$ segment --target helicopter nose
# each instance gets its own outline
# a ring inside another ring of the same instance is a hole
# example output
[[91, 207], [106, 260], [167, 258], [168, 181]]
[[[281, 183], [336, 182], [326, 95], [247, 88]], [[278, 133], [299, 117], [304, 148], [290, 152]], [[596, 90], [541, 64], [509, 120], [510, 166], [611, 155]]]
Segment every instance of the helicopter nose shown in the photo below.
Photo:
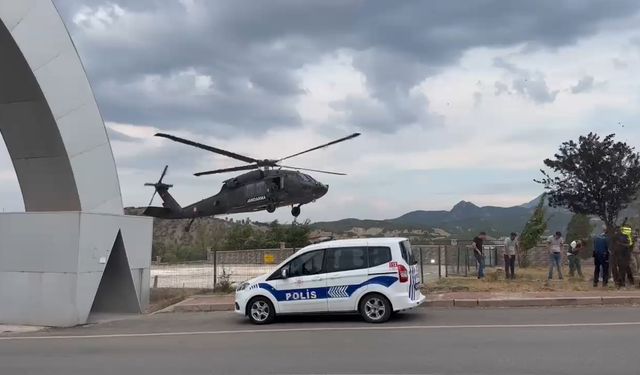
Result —
[[316, 197], [317, 198], [324, 196], [328, 191], [329, 186], [321, 183], [318, 183], [314, 189], [314, 194]]

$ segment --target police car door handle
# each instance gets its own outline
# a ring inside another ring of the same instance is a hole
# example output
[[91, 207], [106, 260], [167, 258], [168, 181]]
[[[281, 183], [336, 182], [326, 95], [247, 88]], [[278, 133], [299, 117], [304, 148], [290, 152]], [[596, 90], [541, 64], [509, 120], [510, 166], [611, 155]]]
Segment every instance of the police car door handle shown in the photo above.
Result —
[[339, 274], [335, 274], [331, 275], [332, 276], [328, 278], [330, 279], [335, 279], [343, 277], [343, 275], [338, 273]]
[[317, 278], [310, 279], [310, 281], [320, 281], [323, 279], [320, 277], [315, 277]]

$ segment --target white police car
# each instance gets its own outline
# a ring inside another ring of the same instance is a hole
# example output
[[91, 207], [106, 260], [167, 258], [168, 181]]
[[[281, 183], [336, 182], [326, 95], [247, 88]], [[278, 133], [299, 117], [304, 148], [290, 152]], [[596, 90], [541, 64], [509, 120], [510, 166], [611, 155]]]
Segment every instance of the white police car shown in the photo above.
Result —
[[369, 238], [331, 241], [310, 245], [300, 250], [281, 263], [275, 272], [252, 279], [239, 285], [236, 292], [235, 303], [235, 312], [248, 316], [254, 324], [264, 324], [272, 322], [277, 314], [339, 312], [359, 312], [366, 321], [374, 323], [386, 322], [393, 312], [413, 308], [423, 303], [425, 298], [420, 291], [420, 278], [410, 244], [405, 238]]

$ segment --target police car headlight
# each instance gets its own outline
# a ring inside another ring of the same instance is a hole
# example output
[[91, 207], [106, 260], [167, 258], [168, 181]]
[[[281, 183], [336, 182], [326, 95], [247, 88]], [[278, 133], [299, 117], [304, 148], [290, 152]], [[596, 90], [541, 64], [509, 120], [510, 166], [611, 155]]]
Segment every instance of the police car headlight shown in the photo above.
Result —
[[247, 282], [243, 282], [240, 284], [239, 285], [236, 290], [237, 292], [245, 290], [249, 285], [249, 283]]

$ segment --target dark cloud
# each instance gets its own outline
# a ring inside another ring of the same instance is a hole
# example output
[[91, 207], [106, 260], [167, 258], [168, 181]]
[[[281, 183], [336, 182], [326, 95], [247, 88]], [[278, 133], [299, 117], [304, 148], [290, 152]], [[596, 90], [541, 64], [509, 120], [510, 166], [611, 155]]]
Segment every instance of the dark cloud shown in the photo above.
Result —
[[515, 91], [523, 96], [528, 98], [539, 104], [550, 103], [554, 101], [559, 91], [560, 90], [550, 90], [542, 74], [536, 74], [535, 76], [531, 77], [516, 79], [513, 82], [512, 86]]
[[[185, 127], [229, 136], [239, 131], [260, 132], [278, 126], [299, 126], [301, 122], [296, 108], [301, 92], [298, 70], [329, 53], [345, 49], [353, 58], [353, 66], [365, 76], [370, 99], [349, 99], [334, 104], [358, 127], [386, 132], [421, 121], [429, 121], [427, 100], [411, 94], [411, 89], [428, 77], [454, 63], [469, 47], [499, 47], [522, 44], [539, 48], [555, 48], [575, 43], [579, 39], [598, 32], [601, 24], [637, 13], [639, 5], [636, 1], [491, 1], [457, 2], [329, 0], [308, 1], [280, 0], [254, 2], [214, 1], [108, 0], [55, 0], [69, 26], [85, 62], [106, 119], [120, 122], [152, 124], [164, 128]], [[557, 93], [548, 88], [541, 73], [529, 73], [526, 82], [514, 80], [511, 86], [514, 91], [539, 103], [552, 102]], [[198, 90], [185, 71], [212, 79], [211, 90]], [[78, 17], [92, 15], [99, 8], [101, 13], [100, 20]], [[91, 22], [98, 25], [97, 31], [86, 31]]]
[[[514, 77], [511, 83], [511, 88], [514, 92], [539, 104], [552, 103], [555, 99], [560, 90], [550, 90], [547, 84], [543, 73], [539, 72], [534, 72], [523, 69], [509, 62], [502, 58], [494, 58], [494, 66], [504, 69]], [[496, 96], [504, 92], [511, 93], [505, 90], [505, 83], [496, 82]]]
[[574, 94], [582, 93], [590, 91], [594, 88], [594, 77], [590, 76], [585, 76], [579, 80], [577, 84], [571, 87], [571, 92]]

